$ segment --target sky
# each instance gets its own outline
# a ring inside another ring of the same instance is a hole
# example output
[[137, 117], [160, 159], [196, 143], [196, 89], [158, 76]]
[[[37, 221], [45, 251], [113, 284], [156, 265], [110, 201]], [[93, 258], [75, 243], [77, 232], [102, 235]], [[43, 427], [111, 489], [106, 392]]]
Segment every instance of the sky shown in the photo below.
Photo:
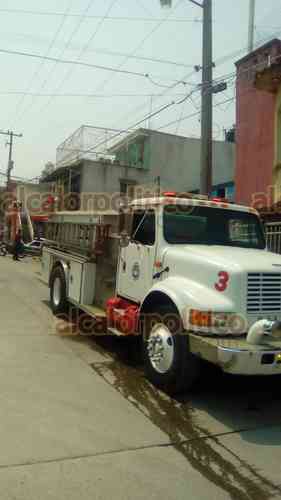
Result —
[[[39, 175], [47, 161], [56, 162], [56, 147], [83, 124], [98, 127], [124, 129], [131, 127], [147, 115], [172, 102], [178, 102], [193, 91], [191, 96], [182, 103], [173, 105], [141, 125], [166, 132], [195, 137], [200, 137], [200, 94], [197, 89], [202, 73], [194, 71], [194, 66], [202, 63], [202, 10], [188, 0], [173, 0], [172, 9], [162, 9], [159, 0], [50, 0], [46, 3], [38, 0], [10, 0], [9, 3], [0, 1], [0, 59], [1, 63], [0, 96], [1, 109], [0, 130], [12, 130], [17, 133], [22, 133], [24, 137], [15, 139], [13, 175], [30, 179]], [[219, 79], [235, 71], [234, 63], [247, 52], [248, 26], [248, 0], [213, 0], [214, 62], [214, 78]], [[258, 46], [276, 36], [281, 36], [281, 5], [279, 0], [256, 0], [255, 45]], [[224, 129], [230, 128], [235, 122], [235, 77], [228, 80], [228, 90], [214, 97], [214, 139], [223, 139]], [[69, 64], [3, 52], [1, 50], [13, 51], [119, 69], [124, 73], [76, 64]], [[5, 136], [0, 136], [0, 172], [6, 171], [8, 155]]]

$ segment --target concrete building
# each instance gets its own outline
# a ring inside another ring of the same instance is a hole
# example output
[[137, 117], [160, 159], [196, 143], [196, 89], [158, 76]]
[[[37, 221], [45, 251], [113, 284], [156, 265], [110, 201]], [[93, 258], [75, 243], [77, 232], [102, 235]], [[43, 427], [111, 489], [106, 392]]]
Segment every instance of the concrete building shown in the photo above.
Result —
[[[126, 135], [122, 140], [107, 148], [103, 155], [99, 153], [95, 160], [84, 157], [80, 150], [70, 158], [66, 156], [66, 161], [60, 162], [54, 172], [47, 176], [44, 180], [53, 183], [53, 189], [58, 193], [63, 194], [64, 200], [70, 195], [70, 203], [64, 203], [64, 209], [72, 208], [84, 208], [75, 201], [81, 194], [94, 193], [117, 193], [133, 195], [136, 188], [142, 187], [152, 190], [173, 190], [183, 192], [199, 192], [200, 182], [200, 155], [201, 143], [200, 139], [188, 138], [146, 129], [140, 129]], [[214, 140], [213, 163], [213, 194], [228, 197], [233, 200], [234, 191], [235, 143]], [[62, 147], [59, 145], [59, 155], [62, 156]], [[76, 151], [71, 144], [70, 151]]]
[[237, 203], [254, 204], [257, 208], [272, 207], [281, 197], [281, 89], [281, 41], [277, 39], [273, 40], [254, 51], [237, 62], [237, 110], [236, 133], [236, 165], [235, 174], [236, 196]]
[[[126, 164], [143, 172], [144, 182], [148, 183], [159, 177], [162, 188], [166, 190], [186, 191], [195, 192], [199, 190], [200, 184], [201, 140], [196, 138], [189, 138], [147, 129], [139, 129], [109, 149], [108, 152], [115, 155], [116, 159], [121, 164]], [[213, 141], [213, 193], [232, 198], [234, 197], [234, 182], [235, 144], [224, 141]]]

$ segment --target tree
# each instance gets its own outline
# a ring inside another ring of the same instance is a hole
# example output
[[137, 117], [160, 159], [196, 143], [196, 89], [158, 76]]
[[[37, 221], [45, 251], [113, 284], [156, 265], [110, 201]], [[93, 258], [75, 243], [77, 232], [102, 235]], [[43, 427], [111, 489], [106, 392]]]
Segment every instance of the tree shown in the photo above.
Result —
[[49, 162], [46, 163], [44, 169], [42, 170], [41, 177], [42, 180], [55, 171], [55, 167], [54, 163], [53, 163], [49, 161]]

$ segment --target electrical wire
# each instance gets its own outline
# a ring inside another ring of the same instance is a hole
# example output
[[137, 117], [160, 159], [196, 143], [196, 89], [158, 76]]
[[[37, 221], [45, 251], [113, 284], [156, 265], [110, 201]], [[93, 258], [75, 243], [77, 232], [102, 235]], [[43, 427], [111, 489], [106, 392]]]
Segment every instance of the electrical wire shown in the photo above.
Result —
[[[144, 117], [136, 123], [128, 127], [125, 131], [130, 131], [145, 121], [158, 115], [167, 109], [175, 105], [178, 105], [183, 103], [191, 97], [195, 93], [202, 90], [202, 85], [198, 85], [198, 87], [191, 92], [178, 102], [173, 101], [163, 106], [158, 110]], [[197, 111], [191, 114], [172, 121], [158, 128], [158, 130], [177, 124], [181, 123], [182, 121], [192, 117], [200, 115], [202, 111]], [[124, 133], [124, 129], [123, 131], [119, 132], [108, 139], [102, 141], [90, 148], [84, 151], [84, 153], [88, 153], [92, 151], [102, 145], [109, 142], [107, 140], [112, 140]], [[213, 107], [216, 108], [220, 106], [234, 101], [235, 100], [235, 96], [215, 104]], [[259, 66], [262, 63], [258, 63], [250, 66], [251, 67], [240, 71], [240, 75], [247, 72], [251, 71]], [[278, 55], [271, 59], [272, 63], [273, 62], [281, 59], [281, 55]], [[206, 92], [210, 91], [210, 84], [209, 82], [205, 84], [205, 90]], [[223, 80], [223, 75], [216, 80], [216, 82]], [[215, 83], [215, 79], [213, 83], [211, 84]], [[204, 86], [203, 89], [204, 92]]]
[[[65, 14], [63, 12], [34, 10], [18, 9], [0, 8], [0, 13], [5, 13], [25, 15], [29, 15], [49, 17], [61, 17]], [[152, 16], [148, 17], [131, 16], [107, 16], [106, 20], [109, 21], [150, 22], [159, 22], [165, 20], [160, 18], [156, 18]], [[167, 20], [167, 22], [176, 23], [197, 23], [202, 24], [201, 20], [196, 18], [192, 19], [184, 18], [172, 18]], [[102, 19], [104, 17], [100, 15], [88, 15], [69, 13], [67, 15], [68, 18], [98, 19]]]
[[[134, 93], [128, 94], [124, 93], [118, 94], [94, 94], [88, 93], [90, 94], [82, 93], [83, 94], [75, 93], [63, 93], [59, 94], [47, 93], [42, 93], [19, 91], [0, 91], [0, 95], [6, 96], [7, 95], [18, 95], [22, 96], [23, 95], [33, 97], [54, 97], [58, 98], [62, 97], [69, 98], [75, 98], [73, 97], [82, 98], [102, 99], [113, 98], [126, 98], [130, 97], [134, 98], [139, 97], [149, 97], [155, 98], [162, 95], [160, 94], [154, 94], [150, 93], [144, 94], [132, 94]], [[177, 93], [173, 94], [169, 95], [175, 97], [186, 95], [183, 93]]]
[[133, 59], [142, 61], [155, 62], [157, 63], [170, 65], [180, 67], [189, 68], [193, 68], [194, 66], [190, 64], [190, 65], [182, 63], [161, 58], [155, 58], [143, 56], [131, 55], [130, 53], [120, 52], [113, 51], [105, 49], [90, 49], [89, 53], [90, 52], [100, 53], [103, 54], [113, 56], [126, 57], [129, 59]]
[[172, 102], [166, 104], [159, 109], [151, 113], [150, 113], [137, 122], [130, 126], [124, 130], [122, 130], [115, 134], [109, 139], [108, 138], [89, 148], [84, 151], [84, 153], [88, 153], [93, 151], [93, 149], [95, 149], [104, 144], [108, 143], [108, 140], [111, 140], [116, 138], [123, 134], [125, 132], [131, 131], [133, 129], [143, 123], [147, 120], [152, 118], [158, 115], [164, 111], [175, 105], [179, 105], [185, 102], [193, 93], [197, 91], [197, 89], [195, 89], [178, 102], [174, 101], [170, 101]]
[[[215, 66], [218, 67], [218, 66], [227, 62], [237, 56], [238, 56], [247, 50], [248, 48], [249, 47], [245, 46], [244, 47], [219, 58], [215, 61]], [[169, 90], [171, 90], [177, 85], [194, 75], [196, 72], [194, 69], [194, 71], [183, 76], [183, 78], [173, 85], [169, 86]], [[127, 113], [123, 119], [126, 119], [133, 114], [137, 113], [139, 110], [143, 109], [144, 105], [143, 103], [139, 105], [131, 111], [132, 112]], [[267, 43], [265, 42], [269, 39], [268, 38], [267, 36], [266, 38], [258, 40], [257, 43], [260, 44]], [[237, 72], [233, 72], [226, 76], [232, 77], [235, 77], [236, 73]], [[161, 98], [159, 97], [164, 97], [166, 93], [166, 91], [164, 91], [157, 99]], [[274, 36], [277, 36], [281, 31], [281, 29], [279, 33], [275, 33]]]
[[[179, 120], [178, 119], [170, 122], [157, 128], [157, 130], [161, 130], [170, 126], [172, 126], [178, 123]], [[191, 114], [185, 116], [181, 118], [181, 122], [193, 117], [198, 116], [201, 114], [201, 111], [198, 111]], [[235, 100], [235, 96], [231, 98], [227, 99], [214, 105], [213, 108], [215, 108], [219, 106], [230, 102]]]
[[[168, 89], [171, 87], [168, 85], [164, 85], [159, 83], [152, 79], [150, 75], [148, 74], [147, 78], [152, 84], [161, 88], [165, 88]], [[182, 81], [176, 80], [175, 82], [178, 84], [182, 83], [183, 85], [187, 85], [187, 84], [192, 86], [196, 86], [195, 84], [184, 82], [186, 81]]]
[[[141, 41], [130, 54], [130, 56], [134, 56], [136, 53], [153, 34], [162, 26], [171, 15], [174, 11], [176, 11], [180, 4], [182, 4], [184, 0], [179, 0], [174, 8], [167, 14], [165, 18], [156, 24], [153, 28]], [[98, 92], [101, 88], [104, 89], [107, 84], [113, 79], [111, 78], [109, 79], [103, 80], [103, 82], [99, 85], [98, 86], [96, 90]], [[118, 65], [118, 69], [121, 69], [127, 62], [129, 58], [129, 56], [125, 56], [127, 57]]]
[[[62, 51], [61, 51], [58, 59], [62, 58], [64, 54], [69, 47], [71, 43], [71, 42], [78, 32], [86, 16], [93, 5], [95, 1], [96, 0], [89, 0], [79, 19], [78, 23], [75, 26]], [[49, 72], [46, 77], [40, 88], [41, 91], [44, 88], [46, 84], [49, 80], [57, 65], [58, 61], [54, 61], [55, 63], [54, 65]], [[22, 112], [21, 119], [25, 113], [32, 108], [32, 107], [34, 100], [30, 103], [30, 104], [28, 108], [27, 107], [23, 114]]]
[[[179, 0], [174, 8], [164, 19], [157, 23], [157, 25], [153, 27], [153, 29], [147, 34], [130, 54], [115, 68], [116, 72], [122, 73], [126, 71], [127, 70], [122, 70], [122, 68], [126, 63], [128, 61], [129, 57], [135, 55], [135, 54], [142, 46], [155, 32], [171, 15], [178, 7], [185, 0]], [[100, 85], [96, 88], [95, 92], [99, 92], [99, 90], [104, 88], [111, 79], [111, 78], [104, 80], [101, 85]], [[55, 92], [58, 92], [61, 88], [61, 84], [56, 88]], [[52, 99], [51, 97], [46, 106], [50, 106]], [[146, 77], [149, 77], [149, 74], [145, 74]], [[40, 112], [42, 112], [45, 107], [39, 111]], [[173, 88], [174, 84], [170, 87]], [[87, 46], [89, 45], [87, 42]], [[143, 73], [142, 76], [144, 76]], [[136, 75], [139, 76], [141, 75]]]
[[[45, 56], [48, 56], [53, 48], [58, 37], [63, 29], [68, 13], [69, 13], [73, 3], [73, 0], [71, 0], [65, 10], [62, 16], [61, 22], [60, 22], [58, 27], [55, 32], [53, 37], [45, 53]], [[41, 61], [32, 76], [29, 84], [26, 89], [27, 92], [29, 90], [28, 89], [32, 87], [33, 83], [40, 73], [41, 70], [45, 63], [45, 60], [41, 60]], [[24, 103], [25, 98], [24, 94], [16, 105], [15, 114], [14, 112], [15, 118], [15, 120], [18, 115], [20, 109]]]
[[76, 65], [90, 68], [102, 70], [117, 73], [136, 76], [148, 77], [148, 74], [143, 73], [124, 70], [108, 66], [98, 65], [93, 64], [81, 61], [74, 60], [64, 59], [32, 53], [14, 50], [0, 48], [0, 53], [12, 55], [16, 55], [26, 57], [35, 58], [43, 60], [48, 61], [64, 64]]
[[[108, 16], [113, 7], [117, 2], [119, 0], [112, 0], [106, 12], [98, 24], [95, 30], [86, 43], [82, 48], [79, 54], [75, 60], [73, 67], [69, 69], [69, 70], [64, 77], [58, 86], [56, 87], [55, 92], [59, 92], [66, 82], [71, 77], [72, 73], [74, 70], [75, 64], [79, 62], [79, 61], [83, 55], [88, 49], [100, 30], [105, 20]], [[50, 97], [44, 108], [49, 106], [51, 104], [53, 97]], [[39, 112], [43, 112], [42, 108]]]

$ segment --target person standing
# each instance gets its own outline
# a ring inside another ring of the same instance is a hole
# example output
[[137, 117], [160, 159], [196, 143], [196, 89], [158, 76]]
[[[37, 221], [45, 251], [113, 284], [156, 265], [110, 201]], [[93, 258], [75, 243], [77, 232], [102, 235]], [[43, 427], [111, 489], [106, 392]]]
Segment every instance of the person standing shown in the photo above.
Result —
[[14, 251], [13, 260], [18, 261], [19, 261], [19, 254], [21, 249], [22, 243], [22, 239], [21, 230], [19, 229], [16, 235], [14, 245]]

